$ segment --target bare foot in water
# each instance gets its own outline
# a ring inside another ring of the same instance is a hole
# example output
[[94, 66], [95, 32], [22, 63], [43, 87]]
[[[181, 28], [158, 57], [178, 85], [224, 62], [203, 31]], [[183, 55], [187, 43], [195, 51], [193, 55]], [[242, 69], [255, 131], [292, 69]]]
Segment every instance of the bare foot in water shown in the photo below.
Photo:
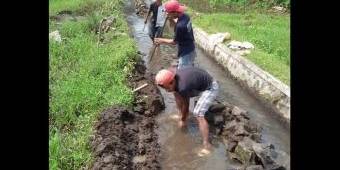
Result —
[[198, 153], [198, 156], [201, 157], [207, 156], [210, 155], [211, 151], [207, 149], [203, 149], [205, 148], [201, 149]]
[[177, 114], [172, 114], [171, 116], [170, 114], [170, 119], [175, 120], [180, 120], [180, 116]]
[[204, 143], [203, 144], [204, 149], [211, 150], [211, 146], [213, 146], [208, 142]]
[[184, 128], [186, 125], [185, 121], [180, 120], [178, 123], [179, 128]]
[[209, 143], [204, 143], [203, 145], [203, 149], [202, 149], [198, 152], [198, 156], [202, 157], [207, 156], [211, 153], [211, 144]]

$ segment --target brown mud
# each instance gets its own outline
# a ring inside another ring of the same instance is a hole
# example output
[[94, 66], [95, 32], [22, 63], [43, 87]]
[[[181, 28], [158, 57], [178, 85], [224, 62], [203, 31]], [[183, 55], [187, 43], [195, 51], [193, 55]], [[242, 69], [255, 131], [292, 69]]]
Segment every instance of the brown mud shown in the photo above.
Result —
[[95, 158], [92, 169], [161, 169], [160, 164], [158, 159], [160, 151], [160, 147], [157, 141], [158, 139], [157, 135], [154, 131], [157, 126], [155, 122], [155, 117], [164, 107], [164, 103], [159, 91], [145, 73], [145, 67], [142, 62], [138, 62], [132, 75], [129, 80], [131, 87], [138, 87], [146, 83], [149, 85], [137, 91], [136, 94], [135, 100], [132, 107], [126, 107], [114, 106], [106, 110], [101, 113], [98, 121], [95, 126], [94, 140], [91, 141], [91, 145]]

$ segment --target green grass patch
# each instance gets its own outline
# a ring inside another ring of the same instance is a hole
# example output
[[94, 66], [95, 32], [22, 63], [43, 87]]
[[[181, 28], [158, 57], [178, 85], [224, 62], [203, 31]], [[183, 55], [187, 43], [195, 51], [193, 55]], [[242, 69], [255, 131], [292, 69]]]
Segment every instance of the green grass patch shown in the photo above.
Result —
[[243, 0], [184, 0], [180, 2], [185, 4], [190, 8], [186, 11], [191, 17], [194, 25], [199, 27], [211, 34], [219, 32], [227, 32], [231, 33], [231, 39], [239, 41], [247, 41], [254, 44], [255, 48], [250, 55], [244, 56], [248, 59], [253, 62], [261, 68], [274, 76], [286, 84], [290, 86], [290, 16], [288, 13], [282, 14], [276, 14], [268, 11], [272, 6], [277, 5], [289, 6], [288, 1], [282, 0], [268, 1], [246, 1], [245, 11], [243, 8]]
[[93, 12], [95, 12], [99, 13], [103, 15], [111, 14], [113, 12], [119, 12], [122, 5], [124, 1], [120, 0], [109, 1], [107, 0], [49, 0], [49, 15], [51, 16], [56, 15], [61, 12], [66, 12], [64, 11], [75, 13], [79, 15], [83, 15], [90, 14]]
[[255, 48], [250, 55], [245, 57], [249, 59], [266, 71], [270, 73], [288, 85], [290, 84], [290, 34], [289, 17], [287, 16], [270, 15], [253, 13], [244, 15], [240, 14], [215, 13], [213, 14], [204, 14], [197, 17], [193, 20], [194, 25], [202, 28], [209, 33], [226, 32], [231, 33], [232, 39], [239, 41], [247, 41], [254, 44]]
[[275, 60], [273, 57], [273, 55], [271, 55], [259, 49], [260, 50], [255, 50], [249, 55], [245, 57], [247, 58], [261, 68], [268, 72], [275, 77], [280, 80], [284, 83], [290, 86], [290, 66], [282, 63], [280, 60]]
[[[92, 159], [89, 143], [90, 137], [93, 133], [92, 129], [99, 113], [104, 109], [112, 105], [127, 105], [131, 104], [133, 97], [131, 90], [127, 85], [126, 77], [132, 70], [137, 50], [134, 41], [126, 34], [116, 34], [109, 43], [103, 45], [97, 46], [97, 35], [93, 32], [101, 18], [105, 17], [110, 14], [116, 15], [117, 19], [115, 26], [117, 31], [127, 33], [128, 28], [120, 9], [122, 4], [122, 0], [113, 1], [103, 0], [94, 3], [102, 3], [100, 9], [94, 9], [89, 13], [86, 14], [86, 19], [77, 22], [71, 21], [67, 21], [58, 26], [55, 22], [50, 20], [50, 30], [59, 29], [63, 41], [59, 43], [52, 41], [49, 42], [49, 107], [49, 135], [49, 166], [51, 170], [60, 169], [77, 169], [88, 168], [91, 163]], [[76, 8], [80, 10], [93, 0], [71, 1], [59, 0], [50, 0], [50, 13]]]
[[259, 0], [181, 0], [180, 2], [191, 8], [195, 9], [195, 11], [206, 13], [217, 13], [215, 12], [224, 13], [247, 13], [250, 11], [254, 12], [267, 13], [276, 13], [270, 9], [273, 7], [276, 6], [281, 6], [286, 8], [288, 10], [285, 12], [289, 12], [290, 8], [290, 0], [265, 0], [267, 1]]
[[60, 12], [63, 11], [71, 11], [84, 10], [91, 5], [100, 4], [100, 1], [104, 1], [102, 0], [64, 0], [49, 0], [49, 15], [55, 15]]
[[107, 0], [49, 0], [49, 14], [50, 16], [58, 14], [58, 13], [63, 11], [78, 12], [82, 11], [86, 12], [95, 10], [97, 8]]
[[254, 44], [255, 48], [250, 55], [244, 56], [248, 59], [286, 84], [290, 86], [290, 17], [287, 15], [276, 15], [256, 13], [239, 14], [233, 13], [199, 13], [199, 16], [194, 9], [190, 8], [186, 11], [192, 16], [194, 25], [199, 27], [211, 34], [219, 32], [227, 32], [231, 33], [231, 39], [239, 41], [247, 41]]

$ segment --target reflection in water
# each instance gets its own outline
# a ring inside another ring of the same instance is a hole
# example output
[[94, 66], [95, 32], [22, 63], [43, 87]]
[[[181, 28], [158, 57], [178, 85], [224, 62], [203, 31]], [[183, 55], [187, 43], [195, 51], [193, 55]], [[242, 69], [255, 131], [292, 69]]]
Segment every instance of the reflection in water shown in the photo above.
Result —
[[[157, 120], [159, 127], [156, 132], [159, 134], [159, 141], [162, 148], [162, 153], [161, 157], [163, 169], [207, 169], [207, 168], [219, 170], [219, 169], [223, 170], [227, 167], [229, 167], [230, 161], [229, 163], [226, 157], [225, 145], [216, 139], [212, 138], [213, 149], [211, 154], [207, 157], [199, 157], [198, 153], [202, 147], [202, 141], [197, 122], [195, 118], [190, 114], [187, 124], [187, 128], [183, 130], [178, 128], [176, 119], [173, 119], [172, 116], [177, 114], [176, 104], [175, 104], [173, 95], [167, 92], [162, 89], [160, 89], [163, 96], [166, 107], [164, 111], [159, 115]], [[191, 101], [191, 106], [193, 106], [193, 101]]]

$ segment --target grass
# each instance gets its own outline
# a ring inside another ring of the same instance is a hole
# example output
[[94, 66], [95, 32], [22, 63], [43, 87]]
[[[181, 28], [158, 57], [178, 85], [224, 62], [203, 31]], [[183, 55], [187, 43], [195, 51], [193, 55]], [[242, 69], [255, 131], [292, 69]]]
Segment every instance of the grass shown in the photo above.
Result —
[[96, 7], [104, 2], [106, 0], [49, 0], [49, 14], [50, 16], [58, 14], [58, 12], [65, 11], [85, 11], [85, 9], [89, 8], [96, 9]]
[[[230, 32], [232, 40], [243, 41], [247, 41], [254, 44], [255, 48], [250, 55], [244, 56], [248, 59], [283, 82], [288, 85], [290, 84], [290, 16], [286, 14], [284, 15], [279, 15], [271, 13], [261, 13], [256, 9], [250, 10], [245, 13], [242, 10], [235, 13], [221, 12], [201, 12], [198, 16], [195, 15], [196, 5], [189, 9], [188, 12], [193, 17], [193, 24], [203, 29], [210, 34], [220, 32]], [[202, 10], [201, 4], [196, 8], [198, 9]], [[191, 0], [186, 0], [185, 2]]]
[[112, 1], [106, 0], [49, 0], [49, 15], [51, 16], [56, 15], [60, 12], [66, 11], [70, 11], [79, 15], [86, 15], [95, 12], [103, 14], [117, 13], [117, 12], [121, 11], [121, 6], [124, 1], [122, 0], [116, 0]]
[[[112, 105], [129, 105], [133, 99], [133, 95], [130, 89], [126, 85], [126, 77], [131, 71], [137, 51], [134, 41], [127, 35], [120, 34], [113, 37], [111, 42], [97, 47], [97, 36], [93, 31], [100, 19], [109, 14], [117, 15], [116, 31], [127, 32], [127, 25], [119, 9], [122, 4], [122, 0], [118, 0], [114, 2], [106, 0], [101, 0], [97, 7], [100, 7], [101, 13], [95, 12], [99, 9], [92, 8], [90, 12], [86, 7], [87, 15], [86, 19], [76, 22], [72, 21], [66, 21], [59, 26], [50, 20], [50, 30], [58, 29], [63, 40], [61, 44], [53, 41], [49, 41], [49, 59], [50, 63], [49, 76], [49, 87], [50, 91], [49, 100], [50, 104], [49, 115], [49, 165], [50, 169], [77, 169], [88, 168], [91, 163], [92, 159], [89, 142], [92, 132], [94, 123], [97, 119], [98, 113], [104, 109]], [[76, 6], [74, 10], [78, 10], [92, 3], [92, 0], [86, 0], [78, 1], [50, 0], [50, 13], [56, 13], [60, 11], [71, 9]]]

